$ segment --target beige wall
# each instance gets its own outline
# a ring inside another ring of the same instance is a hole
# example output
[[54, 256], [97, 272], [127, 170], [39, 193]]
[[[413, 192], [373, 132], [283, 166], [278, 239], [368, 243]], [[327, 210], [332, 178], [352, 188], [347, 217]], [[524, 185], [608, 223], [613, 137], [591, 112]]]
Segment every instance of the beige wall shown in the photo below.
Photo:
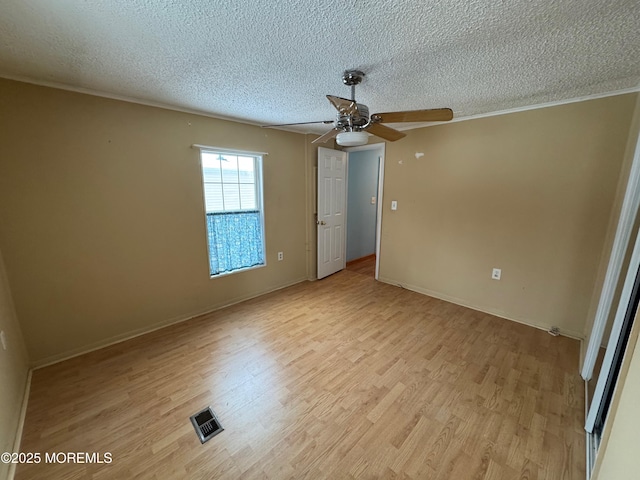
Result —
[[[545, 328], [558, 325], [564, 333], [578, 337], [583, 336], [622, 163], [636, 96], [632, 94], [437, 126], [412, 131], [400, 142], [388, 143], [386, 154], [381, 264], [380, 279], [508, 318]], [[502, 268], [502, 281], [490, 279], [492, 267]], [[398, 200], [398, 211], [390, 211], [390, 200]], [[416, 160], [416, 152], [425, 154]]]
[[616, 386], [609, 415], [606, 421], [601, 445], [597, 455], [592, 480], [637, 480], [640, 476], [640, 456], [637, 451], [640, 444], [640, 413], [638, 399], [640, 399], [640, 349], [637, 342], [640, 324], [636, 315], [635, 323], [630, 336], [627, 353], [624, 358], [619, 379]]
[[[31, 360], [37, 364], [53, 360], [139, 332], [306, 279], [305, 136], [140, 105], [9, 81], [0, 79], [0, 248], [4, 253], [9, 280]], [[194, 143], [270, 153], [263, 163], [267, 259], [266, 267], [209, 280], [206, 246], [204, 212], [198, 151], [189, 147]], [[276, 261], [277, 251], [284, 251], [284, 262]]]
[[[0, 79], [0, 240], [17, 310], [32, 361], [37, 365], [305, 279], [315, 279], [316, 264], [313, 183], [318, 148], [310, 143], [314, 136], [271, 130], [189, 114], [8, 81]], [[543, 328], [558, 324], [568, 335], [583, 336], [614, 198], [636, 95], [628, 95], [414, 130], [402, 142], [387, 143], [380, 279]], [[264, 163], [268, 267], [212, 280], [208, 279], [198, 152], [188, 147], [193, 143], [269, 152]], [[504, 269], [500, 283], [488, 278], [493, 266]], [[275, 261], [276, 251], [285, 251], [284, 262]], [[398, 200], [398, 212], [390, 212], [389, 203]]]
[[[0, 253], [0, 330], [5, 331], [7, 350], [0, 349], [0, 453], [13, 451], [19, 422], [28, 373], [28, 362], [20, 328], [17, 321], [6, 276], [2, 256]], [[9, 470], [9, 465], [0, 462], [0, 478], [6, 478]]]

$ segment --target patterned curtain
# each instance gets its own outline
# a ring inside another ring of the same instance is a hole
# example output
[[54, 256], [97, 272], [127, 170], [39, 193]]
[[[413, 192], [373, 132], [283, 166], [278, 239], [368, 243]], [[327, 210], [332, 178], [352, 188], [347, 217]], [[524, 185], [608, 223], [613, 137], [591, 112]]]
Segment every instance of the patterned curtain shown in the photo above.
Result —
[[211, 276], [224, 272], [228, 272], [239, 269], [264, 264], [264, 254], [263, 249], [261, 216], [259, 211], [244, 211], [240, 212], [229, 212], [207, 213], [207, 227], [210, 268]]

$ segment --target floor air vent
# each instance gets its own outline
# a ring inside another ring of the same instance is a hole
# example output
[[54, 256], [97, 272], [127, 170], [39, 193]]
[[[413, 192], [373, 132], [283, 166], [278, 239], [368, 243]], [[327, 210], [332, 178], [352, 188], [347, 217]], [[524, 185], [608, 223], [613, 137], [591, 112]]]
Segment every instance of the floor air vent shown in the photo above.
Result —
[[217, 418], [215, 414], [210, 407], [208, 407], [191, 416], [190, 419], [201, 442], [204, 443], [211, 438], [224, 430]]

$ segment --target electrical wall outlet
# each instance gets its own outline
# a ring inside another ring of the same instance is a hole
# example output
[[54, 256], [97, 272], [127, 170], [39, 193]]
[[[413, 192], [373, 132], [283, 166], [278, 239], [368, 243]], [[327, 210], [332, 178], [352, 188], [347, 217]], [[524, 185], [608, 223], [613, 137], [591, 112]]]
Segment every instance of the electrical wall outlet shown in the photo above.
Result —
[[277, 256], [278, 260], [278, 261], [282, 261], [283, 259], [283, 252], [278, 252]]
[[495, 280], [500, 280], [501, 278], [501, 269], [497, 268], [493, 268], [491, 278]]
[[375, 205], [376, 203], [376, 198], [377, 197], [373, 196], [371, 198], [371, 205]]

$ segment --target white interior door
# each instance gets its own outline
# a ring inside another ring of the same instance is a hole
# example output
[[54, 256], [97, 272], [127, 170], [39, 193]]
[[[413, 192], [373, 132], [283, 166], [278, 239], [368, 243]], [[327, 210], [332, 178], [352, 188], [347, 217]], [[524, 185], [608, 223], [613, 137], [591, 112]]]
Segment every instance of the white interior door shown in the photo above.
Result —
[[346, 197], [346, 152], [318, 147], [318, 186], [317, 221], [318, 225], [317, 234], [317, 251], [318, 255], [317, 268], [318, 280], [345, 268], [346, 264], [345, 248], [346, 240], [346, 231], [345, 227], [346, 217], [345, 201]]

